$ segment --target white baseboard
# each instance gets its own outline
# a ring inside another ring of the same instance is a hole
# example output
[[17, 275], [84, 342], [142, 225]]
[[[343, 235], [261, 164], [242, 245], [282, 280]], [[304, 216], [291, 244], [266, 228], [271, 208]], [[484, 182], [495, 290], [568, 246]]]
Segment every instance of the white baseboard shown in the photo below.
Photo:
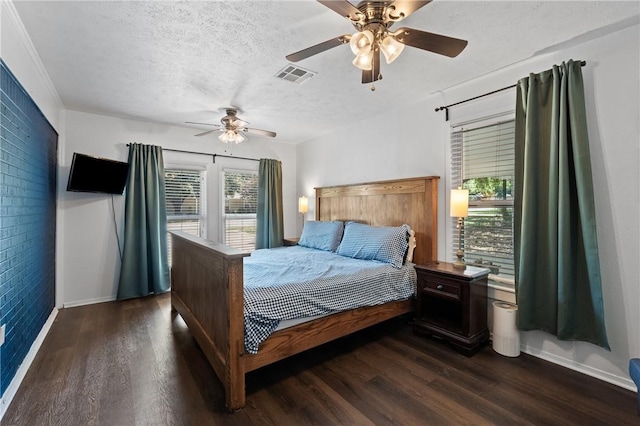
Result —
[[68, 308], [81, 306], [94, 304], [115, 301], [117, 296], [105, 296], [105, 297], [83, 300], [68, 302], [63, 303], [64, 308]]
[[[522, 344], [520, 350], [530, 355], [570, 369], [632, 391], [637, 392], [634, 382], [628, 378], [623, 376], [619, 376], [594, 368], [577, 363], [570, 359], [558, 356], [548, 352]], [[490, 284], [488, 290], [490, 299], [488, 309], [491, 309], [491, 299], [513, 303], [516, 303], [514, 290]]]
[[58, 309], [54, 308], [29, 350], [4, 394], [2, 396], [0, 400], [0, 423], [8, 407], [13, 399], [29, 368], [33, 362], [58, 313]]
[[569, 359], [555, 355], [545, 351], [540, 351], [540, 349], [522, 345], [521, 348], [522, 352], [567, 368], [626, 389], [637, 392], [634, 382], [628, 378], [616, 375], [591, 367], [577, 363]]

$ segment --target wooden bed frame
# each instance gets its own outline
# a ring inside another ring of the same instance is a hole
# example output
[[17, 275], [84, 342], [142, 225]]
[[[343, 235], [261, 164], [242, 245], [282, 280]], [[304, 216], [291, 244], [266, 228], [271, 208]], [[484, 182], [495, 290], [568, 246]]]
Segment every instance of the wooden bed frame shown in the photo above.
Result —
[[[243, 258], [249, 254], [181, 232], [172, 232], [171, 308], [181, 315], [225, 388], [227, 409], [234, 411], [245, 406], [245, 373], [389, 319], [413, 311], [413, 301], [409, 300], [346, 311], [277, 331], [261, 344], [257, 355], [244, 352], [243, 294]], [[413, 262], [420, 265], [437, 259], [437, 197], [438, 177], [421, 177], [360, 184], [316, 188], [316, 220], [351, 220], [378, 226], [398, 226], [407, 222], [415, 232], [417, 244]]]

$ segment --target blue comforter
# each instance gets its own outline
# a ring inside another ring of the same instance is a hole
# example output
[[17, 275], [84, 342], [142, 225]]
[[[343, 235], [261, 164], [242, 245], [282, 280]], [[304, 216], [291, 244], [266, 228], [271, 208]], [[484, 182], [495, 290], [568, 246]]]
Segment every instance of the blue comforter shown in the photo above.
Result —
[[412, 264], [408, 264], [399, 269], [388, 264], [376, 261], [355, 259], [338, 255], [334, 253], [298, 246], [254, 251], [251, 256], [244, 259], [244, 306], [245, 350], [250, 353], [257, 353], [259, 345], [277, 328], [280, 321], [328, 314], [364, 306], [372, 306], [396, 300], [403, 300], [413, 296], [416, 290], [416, 275]]

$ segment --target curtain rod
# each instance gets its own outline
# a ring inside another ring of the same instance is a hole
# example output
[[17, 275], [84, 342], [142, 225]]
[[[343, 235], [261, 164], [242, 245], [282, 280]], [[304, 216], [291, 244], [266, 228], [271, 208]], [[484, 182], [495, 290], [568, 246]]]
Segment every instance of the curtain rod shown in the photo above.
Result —
[[[213, 162], [215, 164], [215, 157], [231, 158], [254, 161], [261, 161], [258, 159], [226, 155], [211, 153], [200, 152], [192, 151], [180, 150], [174, 149], [162, 148], [163, 151], [168, 151], [181, 153], [201, 155], [212, 156]], [[125, 146], [130, 146], [131, 144], [129, 143]]]
[[[516, 84], [510, 86], [499, 89], [480, 95], [461, 101], [451, 104], [445, 106], [441, 106], [435, 109], [435, 113], [442, 110], [445, 110], [445, 121], [449, 121], [449, 108], [461, 104], [474, 100], [484, 97], [506, 90], [516, 87]], [[587, 61], [580, 61], [580, 66], [585, 66]]]

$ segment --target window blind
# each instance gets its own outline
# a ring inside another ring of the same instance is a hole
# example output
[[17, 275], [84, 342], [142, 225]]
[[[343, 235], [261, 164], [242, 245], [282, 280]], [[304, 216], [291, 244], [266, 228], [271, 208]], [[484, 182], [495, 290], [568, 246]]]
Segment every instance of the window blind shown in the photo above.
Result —
[[[513, 200], [515, 152], [514, 148], [515, 120], [511, 120], [471, 129], [457, 129], [451, 133], [451, 166], [453, 188], [462, 187], [469, 190], [469, 213], [464, 222], [462, 241], [466, 263], [491, 269], [492, 274], [512, 279], [514, 274], [513, 245]], [[458, 247], [458, 233], [454, 232], [452, 250], [454, 254]], [[452, 218], [452, 228], [456, 227], [458, 218]]]
[[513, 179], [514, 173], [514, 154], [515, 121], [510, 121], [461, 132], [463, 136], [463, 171], [464, 179], [483, 178], [490, 177], [504, 179]]
[[[204, 233], [203, 183], [204, 181], [203, 172], [194, 170], [185, 170], [167, 169], [165, 172], [165, 185], [167, 220], [167, 231], [183, 231], [201, 237]], [[169, 264], [171, 264], [171, 239], [168, 233]]]
[[223, 177], [224, 187], [223, 198], [222, 226], [224, 230], [224, 244], [245, 251], [255, 250], [258, 179], [258, 171], [246, 170], [223, 170]]

